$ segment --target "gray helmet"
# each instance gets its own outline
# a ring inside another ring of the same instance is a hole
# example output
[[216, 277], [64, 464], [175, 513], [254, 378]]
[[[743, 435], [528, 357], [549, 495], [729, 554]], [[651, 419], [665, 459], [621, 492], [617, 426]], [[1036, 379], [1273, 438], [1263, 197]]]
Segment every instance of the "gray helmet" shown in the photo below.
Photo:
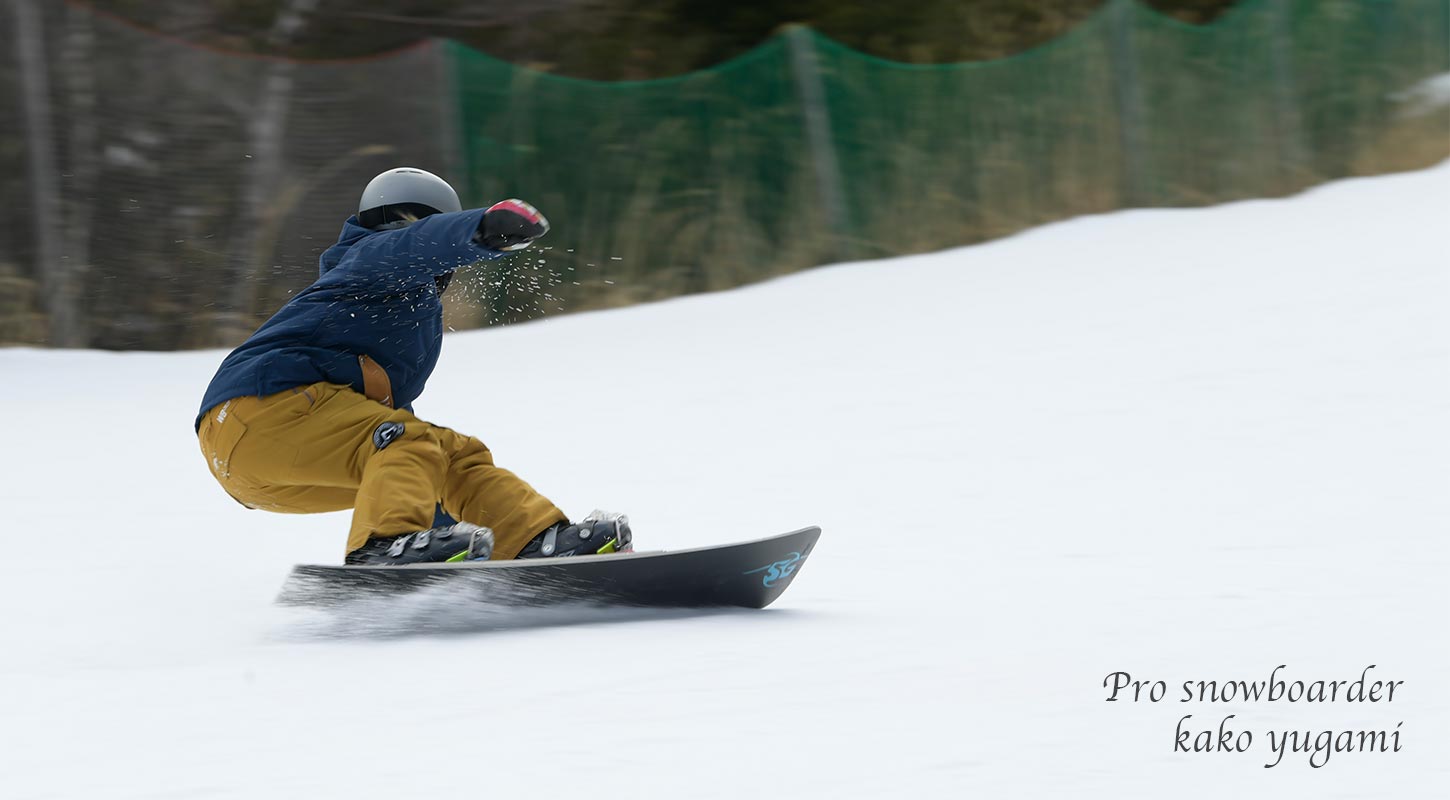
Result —
[[371, 180], [364, 190], [359, 203], [358, 213], [359, 221], [364, 227], [380, 230], [401, 227], [431, 214], [461, 211], [462, 207], [457, 194], [449, 184], [434, 174], [413, 167], [400, 167], [383, 172]]

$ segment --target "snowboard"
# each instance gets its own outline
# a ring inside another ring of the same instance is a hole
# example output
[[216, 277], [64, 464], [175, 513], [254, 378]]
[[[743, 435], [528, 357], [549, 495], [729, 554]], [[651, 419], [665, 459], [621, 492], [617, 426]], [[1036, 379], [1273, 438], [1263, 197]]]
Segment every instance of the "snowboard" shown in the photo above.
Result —
[[821, 532], [819, 527], [807, 527], [793, 532], [746, 542], [673, 551], [638, 552], [523, 560], [417, 564], [398, 566], [356, 566], [296, 565], [286, 581], [276, 602], [287, 605], [328, 606], [344, 604], [360, 598], [399, 595], [435, 589], [502, 606], [537, 607], [573, 603], [593, 605], [659, 608], [700, 608], [729, 606], [763, 608], [785, 592], [812, 551]]

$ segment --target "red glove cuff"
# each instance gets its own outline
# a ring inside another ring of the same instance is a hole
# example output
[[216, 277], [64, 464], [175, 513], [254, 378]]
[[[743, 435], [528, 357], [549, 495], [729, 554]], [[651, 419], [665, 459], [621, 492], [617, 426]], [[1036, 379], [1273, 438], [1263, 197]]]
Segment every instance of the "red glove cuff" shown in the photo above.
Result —
[[516, 199], [509, 199], [497, 203], [489, 207], [486, 212], [502, 210], [510, 211], [523, 217], [531, 223], [542, 225], [546, 232], [550, 226], [546, 218], [534, 207], [529, 203]]

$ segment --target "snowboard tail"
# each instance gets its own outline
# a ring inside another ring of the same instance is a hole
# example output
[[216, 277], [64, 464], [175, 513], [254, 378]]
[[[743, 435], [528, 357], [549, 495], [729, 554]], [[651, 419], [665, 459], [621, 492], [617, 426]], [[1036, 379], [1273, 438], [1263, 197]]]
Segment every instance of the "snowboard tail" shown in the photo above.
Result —
[[754, 541], [677, 551], [622, 553], [547, 559], [374, 566], [296, 565], [283, 587], [277, 602], [289, 605], [331, 606], [366, 597], [407, 594], [435, 588], [504, 606], [535, 607], [571, 603], [628, 607], [699, 608], [729, 606], [764, 608], [786, 590], [813, 549], [821, 531], [816, 526]]

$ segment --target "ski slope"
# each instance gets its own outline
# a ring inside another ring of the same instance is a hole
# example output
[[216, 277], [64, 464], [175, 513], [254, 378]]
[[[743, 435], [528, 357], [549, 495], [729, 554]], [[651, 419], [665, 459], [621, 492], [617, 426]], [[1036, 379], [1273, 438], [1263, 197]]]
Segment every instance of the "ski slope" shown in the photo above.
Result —
[[[767, 611], [620, 618], [573, 625], [515, 623], [477, 606], [422, 599], [329, 619], [270, 603], [293, 563], [339, 560], [347, 516], [280, 517], [242, 509], [212, 483], [191, 433], [195, 405], [222, 355], [0, 350], [0, 494], [9, 567], [0, 583], [0, 796], [7, 798], [1002, 798], [1443, 797], [1450, 785], [1450, 650], [1444, 629], [1450, 602], [1450, 163], [1424, 172], [1335, 183], [1291, 199], [1080, 218], [988, 244], [928, 255], [824, 268], [741, 290], [450, 337], [418, 413], [486, 440], [498, 458], [577, 516], [597, 506], [629, 512], [640, 548], [685, 548], [822, 525], [823, 540], [789, 591]], [[1362, 674], [1403, 681], [1391, 703], [1179, 703], [1182, 681], [1264, 681], [1278, 664], [1291, 680], [1353, 680]], [[1272, 768], [1268, 730], [1397, 730], [1400, 752], [1337, 752], [1319, 769], [1294, 752]], [[1249, 752], [1174, 753], [1175, 725], [1186, 715], [1256, 733]], [[1118, 670], [1170, 688], [1163, 702], [1106, 702], [1105, 677]]]

